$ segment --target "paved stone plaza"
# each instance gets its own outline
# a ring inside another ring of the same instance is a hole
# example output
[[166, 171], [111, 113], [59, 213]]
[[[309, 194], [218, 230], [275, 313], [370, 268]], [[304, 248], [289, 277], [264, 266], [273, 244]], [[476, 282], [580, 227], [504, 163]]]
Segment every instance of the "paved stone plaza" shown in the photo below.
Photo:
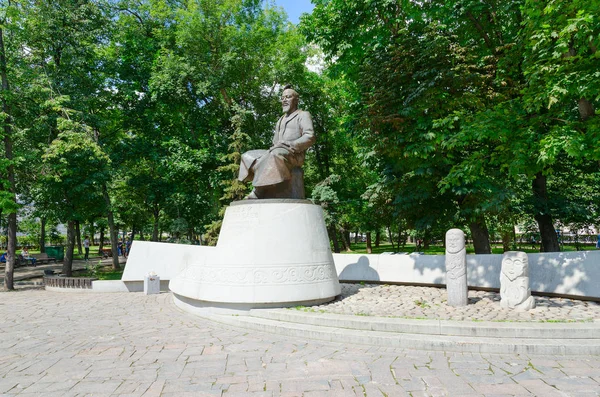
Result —
[[405, 350], [287, 338], [270, 334], [228, 328], [179, 311], [172, 302], [172, 294], [148, 295], [140, 293], [61, 293], [33, 289], [0, 293], [0, 396], [315, 396], [600, 396], [600, 357], [585, 356], [581, 357], [467, 354]]

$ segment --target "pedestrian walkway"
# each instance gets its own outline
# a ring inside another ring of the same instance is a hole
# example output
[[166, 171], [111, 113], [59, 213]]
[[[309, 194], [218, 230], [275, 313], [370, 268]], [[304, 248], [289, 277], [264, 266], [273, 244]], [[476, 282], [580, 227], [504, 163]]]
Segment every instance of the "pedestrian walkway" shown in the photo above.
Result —
[[309, 335], [313, 338], [327, 341], [344, 340], [351, 343], [367, 344], [385, 347], [402, 347], [416, 349], [501, 354], [512, 353], [576, 355], [583, 354], [600, 355], [600, 304], [596, 302], [554, 297], [536, 296], [536, 308], [528, 311], [518, 311], [502, 308], [500, 304], [500, 293], [491, 291], [469, 291], [469, 305], [462, 307], [452, 307], [446, 304], [446, 290], [442, 288], [398, 285], [356, 284], [341, 283], [342, 293], [331, 302], [311, 307], [298, 306], [286, 309], [257, 309], [242, 313], [191, 306], [181, 301], [175, 301], [179, 306], [202, 317], [235, 327], [268, 332], [289, 336]]
[[414, 396], [600, 396], [600, 356], [582, 356], [570, 357], [547, 355], [507, 354], [503, 355], [422, 351], [398, 348], [385, 348], [354, 344], [346, 341], [324, 342], [298, 337], [288, 337], [224, 326], [183, 312], [174, 306], [172, 294], [146, 295], [141, 293], [69, 294], [39, 290], [0, 292], [0, 396], [166, 396], [180, 397], [191, 396]]

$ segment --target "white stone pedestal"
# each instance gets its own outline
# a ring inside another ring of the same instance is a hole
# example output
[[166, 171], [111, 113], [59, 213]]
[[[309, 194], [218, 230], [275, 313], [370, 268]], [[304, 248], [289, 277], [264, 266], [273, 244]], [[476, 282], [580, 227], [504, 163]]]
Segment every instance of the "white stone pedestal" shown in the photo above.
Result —
[[307, 200], [274, 199], [270, 200], [246, 200], [233, 203], [227, 208], [216, 249], [209, 253], [202, 262], [191, 263], [170, 282], [169, 288], [174, 292], [176, 305], [193, 312], [196, 308], [209, 307], [245, 310], [262, 307], [281, 307], [322, 303], [333, 299], [341, 292], [321, 208]]
[[160, 294], [160, 278], [161, 277], [152, 275], [154, 276], [147, 275], [144, 279], [144, 294], [148, 295], [151, 294]]

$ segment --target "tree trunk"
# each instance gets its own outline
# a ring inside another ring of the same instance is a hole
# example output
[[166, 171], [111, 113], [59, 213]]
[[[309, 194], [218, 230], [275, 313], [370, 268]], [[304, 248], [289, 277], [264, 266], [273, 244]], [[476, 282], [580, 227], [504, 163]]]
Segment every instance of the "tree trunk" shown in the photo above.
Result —
[[532, 185], [535, 203], [534, 202], [535, 210], [534, 217], [539, 227], [541, 238], [542, 252], [559, 252], [560, 248], [558, 238], [553, 224], [553, 220], [550, 212], [547, 195], [547, 178], [540, 172], [538, 172], [533, 180]]
[[336, 230], [334, 226], [328, 228], [328, 233], [331, 240], [333, 242], [334, 250], [335, 253], [340, 253], [340, 248], [337, 236]]
[[62, 269], [62, 275], [68, 277], [72, 277], [72, 266], [74, 249], [76, 237], [76, 230], [75, 221], [69, 220], [67, 223], [67, 241], [64, 259]]
[[580, 98], [578, 102], [578, 109], [582, 120], [585, 121], [591, 117], [595, 114], [595, 111], [592, 104], [585, 98]]
[[39, 245], [40, 253], [45, 253], [45, 247], [46, 233], [45, 229], [46, 225], [46, 218], [43, 217], [39, 219], [41, 224], [40, 231], [40, 238]]
[[372, 252], [372, 245], [371, 236], [371, 232], [366, 232], [366, 248], [367, 254], [371, 254]]
[[375, 247], [378, 248], [380, 246], [381, 234], [379, 230], [377, 230], [375, 234]]
[[14, 290], [14, 270], [16, 262], [17, 226], [17, 216], [16, 212], [8, 213], [7, 238], [7, 252], [5, 268], [5, 275], [4, 286], [6, 290]]
[[474, 248], [476, 254], [492, 254], [491, 247], [489, 237], [489, 232], [486, 223], [484, 215], [480, 215], [470, 223], [469, 227], [472, 236]]
[[334, 228], [335, 231], [340, 233], [340, 235], [341, 239], [338, 239], [338, 240], [340, 244], [340, 249], [342, 249], [345, 251], [349, 251], [345, 234], [345, 232], [342, 228], [342, 230], [338, 230], [337, 228]]
[[389, 240], [392, 245], [392, 251], [396, 251], [394, 243], [394, 240], [392, 235], [390, 226], [387, 226], [387, 229]]
[[17, 212], [16, 190], [15, 175], [13, 161], [13, 148], [11, 122], [9, 107], [6, 99], [10, 90], [7, 71], [7, 65], [2, 25], [0, 25], [0, 66], [2, 101], [2, 110], [4, 114], [4, 141], [5, 151], [4, 156], [7, 163], [6, 174], [5, 176], [8, 183], [8, 187], [10, 205], [14, 207], [10, 211], [8, 215], [7, 236], [7, 255], [5, 269], [4, 285], [6, 290], [14, 290], [14, 271], [16, 260], [17, 230]]
[[76, 222], [75, 220], [75, 233], [78, 251], [78, 254], [82, 256], [83, 252], [81, 238], [80, 223], [78, 219]]
[[117, 241], [118, 241], [117, 231], [115, 227], [114, 217], [112, 209], [109, 195], [107, 189], [106, 184], [103, 184], [102, 189], [105, 202], [108, 210], [107, 214], [108, 222], [111, 244], [112, 260], [112, 264], [113, 270], [120, 270]]
[[89, 231], [90, 245], [92, 246], [96, 245], [95, 242], [95, 230], [94, 223], [92, 222], [89, 227]]
[[99, 253], [102, 254], [103, 247], [104, 243], [104, 234], [105, 228], [102, 226], [100, 229], [100, 235], [99, 240], [100, 238], [99, 245]]
[[154, 219], [153, 226], [153, 232], [152, 236], [151, 241], [155, 242], [159, 241], [159, 219], [160, 211], [159, 207], [156, 203], [154, 206], [153, 213], [153, 221]]
[[350, 233], [347, 229], [343, 229], [343, 235], [346, 247], [345, 246], [345, 250], [348, 252], [352, 252], [351, 247]]
[[354, 242], [356, 244], [358, 244], [359, 240], [358, 242], [359, 238], [359, 232], [358, 229], [355, 233]]
[[538, 224], [540, 231], [541, 239], [541, 243], [540, 252], [559, 252], [560, 248], [558, 240], [551, 215], [547, 214], [536, 214], [535, 219]]
[[429, 230], [430, 229], [426, 229], [424, 233], [423, 242], [423, 249], [425, 250], [429, 249], [431, 240], [431, 236]]
[[404, 249], [406, 244], [406, 239], [403, 233], [403, 228], [401, 223], [398, 227], [398, 238], [397, 242], [398, 250], [402, 249], [400, 248]]
[[503, 252], [510, 251], [511, 245], [512, 236], [512, 232], [510, 230], [506, 230], [502, 232], [502, 238]]

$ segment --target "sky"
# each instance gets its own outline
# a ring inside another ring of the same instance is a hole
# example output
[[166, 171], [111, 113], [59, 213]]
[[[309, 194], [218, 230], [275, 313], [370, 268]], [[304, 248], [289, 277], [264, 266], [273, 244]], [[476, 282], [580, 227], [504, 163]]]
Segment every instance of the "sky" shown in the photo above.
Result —
[[308, 0], [275, 0], [275, 3], [279, 6], [283, 7], [288, 15], [289, 20], [296, 25], [299, 21], [299, 18], [301, 14], [305, 12], [310, 13], [315, 6]]

